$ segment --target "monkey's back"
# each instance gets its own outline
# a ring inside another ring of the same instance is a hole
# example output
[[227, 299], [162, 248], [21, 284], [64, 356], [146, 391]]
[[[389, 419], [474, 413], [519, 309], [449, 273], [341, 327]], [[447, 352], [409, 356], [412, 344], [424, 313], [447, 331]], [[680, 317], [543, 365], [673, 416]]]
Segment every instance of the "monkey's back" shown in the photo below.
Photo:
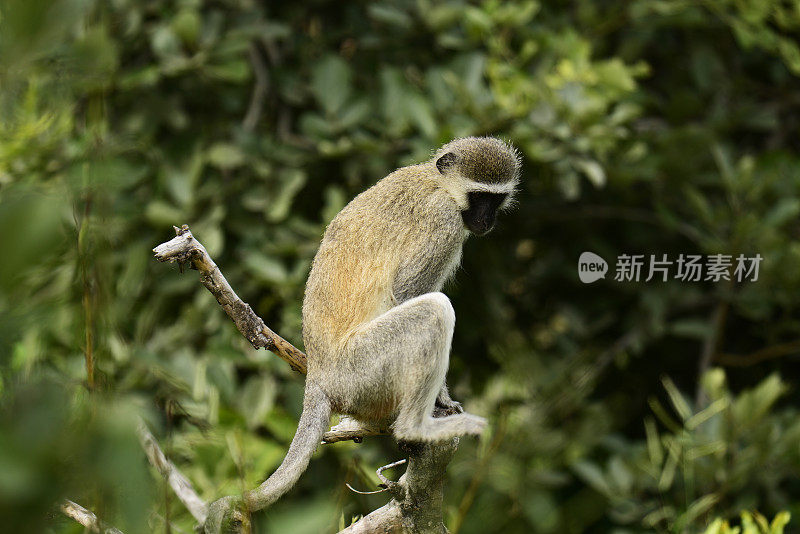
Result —
[[334, 356], [355, 329], [396, 305], [416, 296], [439, 289], [458, 264], [465, 234], [458, 208], [437, 179], [439, 175], [433, 164], [423, 164], [399, 169], [353, 199], [329, 224], [314, 260], [307, 284], [303, 306], [303, 336], [310, 367], [321, 357]]

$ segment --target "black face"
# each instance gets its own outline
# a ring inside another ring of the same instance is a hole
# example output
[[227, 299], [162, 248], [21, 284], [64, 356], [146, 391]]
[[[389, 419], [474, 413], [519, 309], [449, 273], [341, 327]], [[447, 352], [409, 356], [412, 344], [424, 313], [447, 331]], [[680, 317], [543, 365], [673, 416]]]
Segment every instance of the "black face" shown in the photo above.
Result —
[[502, 193], [476, 192], [470, 192], [468, 195], [468, 208], [461, 212], [462, 218], [466, 227], [473, 233], [477, 235], [483, 235], [490, 231], [494, 225], [496, 217], [497, 210], [506, 198], [508, 194]]

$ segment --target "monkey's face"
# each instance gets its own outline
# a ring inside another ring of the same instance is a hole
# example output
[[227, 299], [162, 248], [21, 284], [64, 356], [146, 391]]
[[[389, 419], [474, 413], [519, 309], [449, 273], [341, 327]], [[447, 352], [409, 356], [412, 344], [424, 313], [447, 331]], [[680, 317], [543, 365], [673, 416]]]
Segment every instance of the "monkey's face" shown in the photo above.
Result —
[[468, 208], [461, 211], [461, 216], [466, 227], [473, 233], [480, 236], [489, 232], [494, 226], [497, 212], [501, 205], [505, 202], [508, 197], [508, 193], [495, 193], [480, 191], [472, 191], [467, 194]]
[[519, 156], [512, 147], [495, 138], [485, 138], [470, 137], [456, 140], [444, 146], [437, 154], [434, 160], [437, 169], [441, 175], [442, 184], [459, 207], [465, 228], [477, 235], [484, 235], [492, 229], [496, 220], [497, 212], [509, 206], [516, 190], [520, 165]]

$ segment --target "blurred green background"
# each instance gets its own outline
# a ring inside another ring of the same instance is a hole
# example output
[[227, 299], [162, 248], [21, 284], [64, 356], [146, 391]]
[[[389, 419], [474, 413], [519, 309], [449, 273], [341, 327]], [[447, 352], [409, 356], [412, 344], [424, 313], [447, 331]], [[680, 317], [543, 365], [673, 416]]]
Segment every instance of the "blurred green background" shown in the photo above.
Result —
[[[519, 147], [525, 164], [518, 205], [488, 237], [467, 241], [462, 269], [448, 289], [458, 316], [449, 379], [453, 396], [492, 421], [484, 440], [464, 440], [447, 473], [445, 522], [453, 533], [581, 533], [726, 532], [724, 522], [752, 509], [771, 519], [784, 510], [800, 517], [800, 82], [800, 4], [797, 0], [355, 1], [258, 2], [251, 0], [0, 0], [0, 529], [10, 532], [82, 532], [54, 508], [61, 497], [75, 500], [126, 532], [192, 532], [193, 520], [148, 466], [135, 438], [136, 416], [145, 416], [168, 454], [208, 500], [254, 487], [278, 465], [295, 430], [304, 383], [279, 358], [250, 348], [193, 273], [154, 262], [150, 248], [174, 235], [171, 226], [188, 222], [240, 295], [281, 335], [300, 344], [300, 304], [308, 268], [326, 224], [349, 199], [398, 166], [427, 159], [433, 149], [456, 136], [498, 134]], [[385, 495], [356, 495], [345, 488], [375, 489], [374, 469], [403, 456], [389, 437], [323, 447], [296, 488], [255, 522], [259, 532], [331, 532], [384, 503]], [[762, 254], [758, 282], [598, 282], [585, 286], [577, 278], [577, 257], [588, 249], [612, 262], [619, 254]], [[745, 516], [748, 533], [769, 531]]]

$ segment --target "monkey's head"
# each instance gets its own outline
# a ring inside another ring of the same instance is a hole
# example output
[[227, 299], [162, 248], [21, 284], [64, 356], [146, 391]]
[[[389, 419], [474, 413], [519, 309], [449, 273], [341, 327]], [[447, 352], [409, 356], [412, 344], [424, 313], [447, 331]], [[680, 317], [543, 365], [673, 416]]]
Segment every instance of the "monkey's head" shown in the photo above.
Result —
[[454, 140], [440, 148], [436, 153], [433, 160], [438, 171], [441, 175], [442, 185], [450, 194], [460, 210], [464, 224], [468, 230], [477, 235], [484, 235], [493, 228], [498, 210], [509, 207], [518, 186], [521, 162], [519, 155], [513, 147], [496, 138], [490, 137], [467, 137]]

